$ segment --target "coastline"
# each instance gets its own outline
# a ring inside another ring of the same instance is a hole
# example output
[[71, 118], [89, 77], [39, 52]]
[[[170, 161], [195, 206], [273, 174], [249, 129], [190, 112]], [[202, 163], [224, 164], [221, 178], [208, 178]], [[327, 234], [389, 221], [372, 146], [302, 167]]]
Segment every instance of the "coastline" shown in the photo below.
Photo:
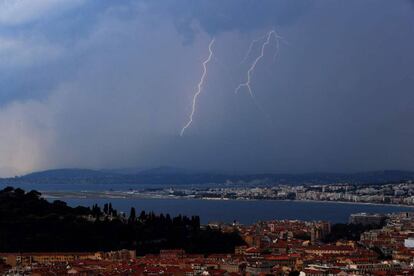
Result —
[[351, 204], [365, 205], [382, 206], [386, 206], [401, 207], [414, 208], [414, 205], [395, 204], [379, 203], [371, 202], [373, 203], [367, 202], [358, 202], [340, 201], [333, 201], [315, 200], [292, 200], [290, 201], [309, 202], [328, 203], [335, 203], [348, 204], [353, 205]]
[[110, 194], [106, 191], [100, 192], [69, 192], [47, 191], [42, 191], [42, 197], [46, 199], [106, 199], [124, 199], [129, 200], [133, 199], [146, 200], [160, 199], [169, 200], [190, 200], [213, 201], [273, 201], [282, 202], [284, 201], [289, 202], [312, 203], [320, 203], [341, 204], [356, 205], [387, 206], [407, 208], [413, 208], [414, 210], [414, 205], [396, 204], [381, 203], [369, 202], [356, 202], [342, 201], [320, 200], [276, 199], [243, 199], [221, 198], [199, 198], [191, 197], [173, 196], [153, 195], [155, 196], [147, 195], [129, 194], [114, 192], [114, 194]]

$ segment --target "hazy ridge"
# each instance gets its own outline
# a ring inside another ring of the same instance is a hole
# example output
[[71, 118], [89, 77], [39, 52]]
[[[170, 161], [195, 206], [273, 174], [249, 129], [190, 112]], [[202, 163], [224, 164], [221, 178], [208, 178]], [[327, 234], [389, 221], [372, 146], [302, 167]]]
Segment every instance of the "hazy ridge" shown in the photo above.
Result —
[[199, 172], [183, 169], [171, 167], [159, 167], [128, 174], [121, 170], [101, 170], [79, 169], [58, 169], [35, 172], [25, 175], [12, 178], [4, 178], [0, 179], [0, 184], [7, 185], [32, 184], [40, 183], [45, 184], [69, 184], [73, 183], [82, 184], [91, 184], [95, 183], [104, 184], [172, 184], [176, 185], [185, 184], [207, 184], [211, 183], [220, 184], [290, 184], [294, 185], [305, 184], [351, 183], [358, 184], [377, 183], [396, 182], [414, 179], [414, 172], [409, 171], [395, 170], [373, 171], [354, 173], [315, 173], [293, 174], [279, 174], [275, 173], [261, 174], [234, 174], [207, 172]]

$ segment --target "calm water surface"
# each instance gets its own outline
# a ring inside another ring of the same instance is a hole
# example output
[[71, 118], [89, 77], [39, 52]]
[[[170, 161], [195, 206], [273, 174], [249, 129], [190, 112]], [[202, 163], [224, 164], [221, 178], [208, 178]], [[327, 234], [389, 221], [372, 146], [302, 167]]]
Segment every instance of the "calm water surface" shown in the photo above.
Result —
[[[232, 200], [222, 201], [187, 199], [136, 199], [132, 198], [126, 199], [112, 199], [114, 198], [102, 199], [87, 198], [83, 199], [66, 197], [60, 200], [66, 201], [71, 206], [90, 206], [96, 203], [101, 206], [110, 202], [119, 211], [129, 213], [131, 206], [135, 207], [138, 213], [142, 210], [158, 213], [168, 213], [172, 215], [176, 215], [180, 214], [189, 216], [194, 215], [200, 215], [202, 223], [207, 223], [212, 221], [229, 222], [238, 221], [244, 224], [248, 224], [256, 222], [260, 220], [283, 219], [316, 220], [324, 220], [332, 222], [347, 222], [350, 214], [359, 212], [380, 213], [384, 213], [414, 211], [414, 208], [385, 205], [353, 204], [345, 203], [319, 202], [289, 201], [240, 201]], [[23, 185], [21, 188], [28, 190], [33, 189], [44, 191], [76, 191], [87, 190], [91, 191], [120, 190], [151, 188], [158, 187], [158, 185], [103, 185], [99, 184], [87, 185], [47, 185], [37, 184], [35, 185]], [[160, 185], [159, 187], [164, 187], [166, 185]]]
[[114, 208], [120, 211], [129, 212], [131, 206], [135, 207], [138, 213], [142, 210], [158, 213], [168, 213], [172, 215], [176, 215], [180, 214], [189, 216], [194, 215], [200, 215], [202, 223], [207, 223], [212, 221], [231, 222], [235, 220], [245, 224], [255, 223], [259, 220], [286, 219], [313, 220], [324, 220], [332, 222], [347, 222], [350, 214], [359, 212], [384, 213], [414, 211], [414, 208], [385, 205], [353, 204], [344, 203], [291, 201], [247, 201], [225, 200], [200, 200], [178, 199], [79, 199], [66, 198], [62, 199], [72, 206], [82, 205], [89, 206], [96, 203], [101, 206], [106, 203], [111, 202]]

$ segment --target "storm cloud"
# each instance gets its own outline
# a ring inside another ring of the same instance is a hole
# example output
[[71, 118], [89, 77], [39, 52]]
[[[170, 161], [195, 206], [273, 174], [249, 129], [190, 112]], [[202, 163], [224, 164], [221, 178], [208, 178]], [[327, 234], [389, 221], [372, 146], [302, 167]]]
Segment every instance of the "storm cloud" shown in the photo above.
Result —
[[264, 0], [259, 2], [254, 0], [231, 0], [222, 2], [205, 0], [195, 2], [190, 0], [168, 0], [163, 2], [155, 1], [147, 1], [146, 4], [151, 11], [166, 16], [171, 17], [175, 25], [181, 34], [186, 38], [187, 42], [192, 40], [198, 31], [197, 27], [199, 27], [205, 32], [213, 36], [223, 32], [229, 32], [233, 31], [246, 32], [254, 31], [271, 27], [282, 26], [291, 24], [308, 10], [312, 7], [314, 0], [293, 1], [285, 0]]
[[[333, 1], [259, 1], [176, 1], [118, 1], [0, 0], [0, 172], [3, 176], [50, 168], [69, 167], [101, 168], [146, 167], [168, 165], [206, 171], [267, 172], [356, 171], [384, 169], [414, 169], [414, 131], [412, 127], [414, 92], [414, 28], [412, 1], [401, 0]], [[274, 61], [275, 42], [270, 44], [252, 77], [257, 105], [243, 89], [236, 95], [233, 90], [245, 79], [247, 70], [255, 55], [259, 55], [259, 47], [254, 48], [247, 63], [240, 64], [252, 40], [274, 28], [288, 42], [281, 44], [278, 58]], [[198, 101], [193, 123], [182, 138], [179, 134], [191, 111], [191, 100], [202, 72], [201, 62], [208, 56], [208, 44], [214, 36], [216, 41], [205, 85]]]

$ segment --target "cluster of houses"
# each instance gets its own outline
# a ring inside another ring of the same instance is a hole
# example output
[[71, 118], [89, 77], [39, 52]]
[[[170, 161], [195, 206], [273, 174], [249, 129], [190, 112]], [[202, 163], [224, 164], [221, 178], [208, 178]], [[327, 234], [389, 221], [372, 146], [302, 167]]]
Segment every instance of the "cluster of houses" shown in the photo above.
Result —
[[[355, 275], [414, 275], [414, 214], [408, 213], [389, 215], [384, 227], [362, 233], [360, 241], [339, 240], [333, 243], [324, 243], [324, 238], [331, 233], [331, 225], [326, 222], [310, 222], [286, 220], [261, 222], [251, 225], [216, 225], [223, 231], [239, 231], [246, 244], [235, 248], [234, 252], [227, 254], [214, 254], [210, 255], [190, 254], [181, 249], [162, 250], [157, 254], [137, 257], [135, 251], [124, 250], [112, 252], [78, 253], [74, 252], [58, 253], [0, 253], [0, 269], [4, 275], [94, 275], [193, 276], [197, 275], [208, 276], [269, 275], [300, 275], [304, 276]], [[367, 215], [367, 221], [373, 219]]]

